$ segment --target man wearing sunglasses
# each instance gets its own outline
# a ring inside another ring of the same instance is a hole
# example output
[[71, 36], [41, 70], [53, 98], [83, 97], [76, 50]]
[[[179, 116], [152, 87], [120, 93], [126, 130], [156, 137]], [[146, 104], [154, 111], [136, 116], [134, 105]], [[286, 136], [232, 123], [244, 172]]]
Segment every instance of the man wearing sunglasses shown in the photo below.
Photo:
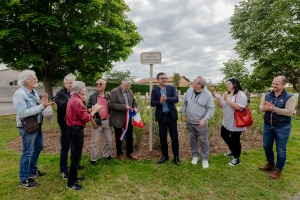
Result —
[[111, 127], [109, 125], [109, 119], [110, 115], [109, 112], [109, 108], [110, 94], [106, 92], [105, 93], [106, 83], [103, 79], [98, 79], [96, 82], [96, 86], [97, 90], [96, 92], [90, 95], [89, 100], [87, 106], [88, 109], [92, 108], [94, 105], [99, 104], [101, 107], [99, 111], [95, 115], [93, 121], [92, 119], [92, 124], [91, 151], [91, 163], [92, 165], [96, 165], [98, 157], [98, 144], [100, 137], [100, 135], [103, 131], [105, 139], [104, 146], [102, 153], [103, 157], [107, 160], [112, 160], [113, 158], [111, 157], [112, 139]]
[[151, 106], [156, 107], [156, 111], [155, 115], [159, 125], [159, 132], [160, 140], [162, 155], [161, 159], [156, 163], [161, 164], [169, 160], [168, 151], [167, 133], [169, 128], [170, 135], [172, 142], [172, 149], [174, 157], [174, 162], [178, 167], [180, 163], [179, 158], [179, 145], [178, 138], [177, 123], [178, 117], [177, 110], [175, 105], [179, 100], [174, 86], [167, 85], [167, 77], [164, 72], [160, 72], [156, 77], [159, 85], [152, 90], [151, 99]]

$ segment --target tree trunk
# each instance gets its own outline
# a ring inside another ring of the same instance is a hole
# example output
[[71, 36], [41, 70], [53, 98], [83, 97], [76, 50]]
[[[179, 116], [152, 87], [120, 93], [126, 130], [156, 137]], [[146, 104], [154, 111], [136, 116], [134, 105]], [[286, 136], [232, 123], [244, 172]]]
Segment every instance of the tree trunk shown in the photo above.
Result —
[[54, 101], [53, 95], [52, 80], [48, 77], [44, 77], [44, 81], [45, 91], [49, 96], [49, 101]]
[[52, 75], [51, 71], [52, 73], [50, 66], [45, 64], [42, 70], [42, 75], [44, 80], [45, 92], [46, 93], [49, 95], [49, 101], [54, 101], [53, 95], [52, 80]]

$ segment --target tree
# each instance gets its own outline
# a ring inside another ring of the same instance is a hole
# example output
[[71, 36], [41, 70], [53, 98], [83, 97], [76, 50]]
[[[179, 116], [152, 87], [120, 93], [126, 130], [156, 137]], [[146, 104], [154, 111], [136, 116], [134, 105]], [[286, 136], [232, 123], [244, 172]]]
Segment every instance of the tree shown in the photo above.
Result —
[[131, 73], [130, 70], [125, 71], [127, 72], [118, 71], [114, 70], [115, 71], [107, 72], [106, 75], [107, 82], [110, 82], [121, 83], [122, 80], [126, 77], [131, 77]]
[[[300, 93], [300, 53], [300, 33], [299, 12], [300, 6], [299, 1], [289, 0], [245, 0], [235, 7], [234, 13], [230, 20], [231, 27], [230, 32], [232, 36], [237, 42], [235, 49], [243, 60], [250, 60], [254, 61], [254, 72], [257, 76], [258, 80], [263, 80], [268, 81], [270, 86], [273, 78], [279, 75], [284, 75], [298, 92]], [[299, 94], [298, 105], [298, 109], [297, 114], [300, 114], [300, 96]]]
[[143, 38], [138, 34], [137, 29], [133, 22], [129, 20], [125, 13], [130, 10], [123, 0], [109, 0], [105, 1], [95, 0], [41, 0], [37, 1], [25, 0], [21, 1], [15, 0], [0, 1], [0, 63], [7, 64], [7, 67], [18, 70], [31, 69], [36, 70], [38, 78], [44, 80], [45, 90], [49, 95], [51, 99], [53, 95], [52, 86], [52, 82], [62, 80], [65, 75], [69, 73], [75, 73], [83, 77], [91, 74], [102, 73], [112, 68], [112, 62], [125, 61], [133, 52], [131, 48], [137, 45]]
[[97, 72], [93, 74], [92, 73], [87, 75], [75, 74], [76, 79], [77, 81], [81, 81], [84, 82], [86, 86], [95, 86], [95, 84], [97, 80], [102, 78], [103, 74], [99, 72]]
[[246, 89], [246, 88], [251, 91], [250, 79], [249, 79], [250, 77], [248, 69], [245, 67], [245, 63], [243, 61], [233, 60], [230, 59], [229, 61], [223, 63], [224, 67], [220, 68], [221, 73], [225, 76], [223, 80], [224, 83], [230, 78], [234, 77], [238, 79], [240, 82], [243, 88]]
[[179, 86], [180, 80], [181, 78], [179, 73], [174, 72], [172, 79], [172, 81], [175, 87], [178, 88]]

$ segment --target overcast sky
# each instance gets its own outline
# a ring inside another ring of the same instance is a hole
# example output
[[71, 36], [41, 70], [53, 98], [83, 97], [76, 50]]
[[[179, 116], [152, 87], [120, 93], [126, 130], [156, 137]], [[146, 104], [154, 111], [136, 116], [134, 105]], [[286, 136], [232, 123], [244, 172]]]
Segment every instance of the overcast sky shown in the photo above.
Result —
[[162, 56], [162, 63], [154, 66], [153, 74], [154, 76], [161, 71], [166, 72], [167, 76], [172, 76], [174, 72], [179, 73], [192, 80], [197, 76], [200, 75], [216, 84], [221, 81], [223, 77], [219, 70], [223, 65], [222, 63], [232, 59], [240, 59], [233, 49], [236, 42], [231, 37], [229, 33], [230, 27], [228, 24], [234, 10], [234, 5], [238, 5], [239, 0], [124, 0], [131, 9], [127, 16], [137, 25], [139, 34], [144, 38], [144, 41], [134, 48], [134, 54], [125, 62], [116, 63], [114, 69], [120, 71], [130, 70], [132, 75], [137, 77], [138, 79], [149, 78], [150, 70], [149, 65], [140, 65], [140, 54], [143, 52], [161, 52]]
[[139, 34], [145, 39], [139, 45], [133, 48], [134, 54], [125, 62], [115, 63], [114, 70], [123, 71], [130, 70], [132, 75], [137, 77], [136, 81], [145, 78], [149, 78], [150, 74], [150, 69], [149, 65], [142, 65], [140, 62], [140, 54], [143, 52], [161, 52], [162, 56], [162, 63], [154, 66], [153, 76], [161, 71], [166, 72], [167, 76], [172, 76], [175, 71], [192, 80], [199, 75], [214, 83], [220, 82], [223, 77], [219, 70], [223, 65], [222, 63], [232, 59], [240, 59], [233, 49], [236, 42], [231, 37], [229, 33], [230, 27], [228, 24], [229, 20], [233, 13], [234, 5], [238, 5], [240, 0], [125, 0], [126, 4], [130, 7], [131, 11], [126, 15], [137, 25]]

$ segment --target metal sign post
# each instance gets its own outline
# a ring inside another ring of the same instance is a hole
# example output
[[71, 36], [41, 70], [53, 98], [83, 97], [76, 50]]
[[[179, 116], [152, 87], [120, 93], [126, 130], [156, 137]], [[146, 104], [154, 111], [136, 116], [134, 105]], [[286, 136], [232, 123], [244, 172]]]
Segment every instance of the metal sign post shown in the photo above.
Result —
[[[159, 52], [145, 52], [141, 53], [141, 64], [150, 64], [150, 86], [149, 90], [150, 90], [149, 94], [150, 94], [149, 100], [151, 101], [151, 95], [153, 87], [153, 64], [160, 64], [161, 62], [161, 53]], [[152, 151], [152, 129], [153, 117], [152, 108], [150, 105], [150, 110], [149, 115], [150, 113], [149, 128], [149, 151]]]

